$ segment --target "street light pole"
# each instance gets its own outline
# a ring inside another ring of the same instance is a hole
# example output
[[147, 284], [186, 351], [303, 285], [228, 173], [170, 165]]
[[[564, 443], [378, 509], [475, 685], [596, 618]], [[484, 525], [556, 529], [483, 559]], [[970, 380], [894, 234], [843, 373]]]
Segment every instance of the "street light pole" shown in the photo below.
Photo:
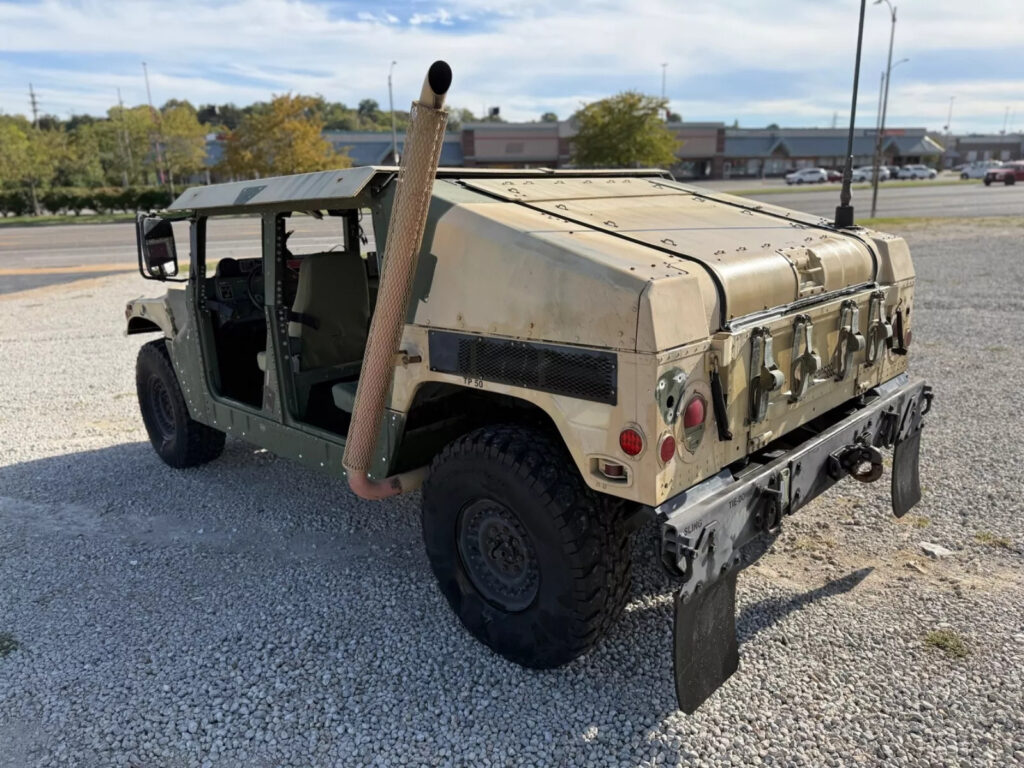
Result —
[[397, 147], [397, 138], [395, 116], [393, 101], [392, 78], [393, 69], [397, 62], [393, 60], [390, 65], [388, 76], [389, 105], [391, 117], [393, 156], [394, 164], [399, 165], [399, 157]]
[[664, 104], [666, 112], [665, 118], [668, 123], [669, 109], [666, 100], [666, 74], [668, 63], [665, 62], [661, 64], [662, 71], [661, 94], [661, 99]]
[[893, 48], [895, 28], [897, 17], [897, 8], [888, 0], [875, 0], [875, 5], [885, 2], [891, 12], [891, 27], [882, 110], [882, 114], [879, 131], [876, 140], [874, 164], [871, 218], [876, 216], [880, 164], [882, 145], [882, 137], [884, 133], [889, 89], [891, 78]]

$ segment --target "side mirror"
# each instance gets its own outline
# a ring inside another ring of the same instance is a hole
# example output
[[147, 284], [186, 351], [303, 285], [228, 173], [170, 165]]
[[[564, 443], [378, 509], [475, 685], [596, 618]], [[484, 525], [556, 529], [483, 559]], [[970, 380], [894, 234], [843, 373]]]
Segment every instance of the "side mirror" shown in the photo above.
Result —
[[143, 276], [150, 279], [163, 280], [177, 276], [179, 271], [172, 222], [159, 216], [139, 214], [136, 220], [136, 231], [139, 255], [139, 266]]

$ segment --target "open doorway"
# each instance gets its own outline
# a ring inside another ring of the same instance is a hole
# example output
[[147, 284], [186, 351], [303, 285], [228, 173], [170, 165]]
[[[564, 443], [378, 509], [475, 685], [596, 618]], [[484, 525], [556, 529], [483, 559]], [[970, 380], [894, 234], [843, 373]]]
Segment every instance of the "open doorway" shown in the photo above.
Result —
[[264, 376], [257, 363], [257, 358], [265, 348], [267, 327], [264, 306], [264, 283], [262, 253], [261, 218], [257, 216], [199, 218], [194, 226], [198, 227], [197, 238], [201, 248], [204, 279], [199, 287], [198, 303], [203, 317], [207, 340], [211, 342], [215, 363], [210, 372], [215, 394], [257, 409], [262, 408]]
[[289, 351], [283, 373], [291, 378], [289, 405], [292, 417], [301, 422], [344, 436], [348, 430], [379, 277], [379, 265], [363, 227], [363, 213], [357, 209], [323, 211], [300, 211], [278, 214], [275, 219], [280, 304], [287, 318], [282, 346]]

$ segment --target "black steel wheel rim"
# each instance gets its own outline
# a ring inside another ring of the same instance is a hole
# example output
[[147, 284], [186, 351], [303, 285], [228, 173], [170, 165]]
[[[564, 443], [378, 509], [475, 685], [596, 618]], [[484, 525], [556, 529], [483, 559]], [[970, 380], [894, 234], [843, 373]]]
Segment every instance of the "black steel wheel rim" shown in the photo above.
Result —
[[522, 612], [532, 604], [539, 590], [540, 580], [539, 564], [533, 543], [518, 517], [504, 505], [492, 499], [478, 499], [466, 505], [460, 513], [457, 526], [457, 546], [464, 570], [475, 588], [490, 603], [507, 612]]
[[175, 422], [173, 405], [170, 393], [162, 380], [154, 376], [150, 383], [150, 397], [154, 424], [164, 440], [172, 439], [175, 432]]

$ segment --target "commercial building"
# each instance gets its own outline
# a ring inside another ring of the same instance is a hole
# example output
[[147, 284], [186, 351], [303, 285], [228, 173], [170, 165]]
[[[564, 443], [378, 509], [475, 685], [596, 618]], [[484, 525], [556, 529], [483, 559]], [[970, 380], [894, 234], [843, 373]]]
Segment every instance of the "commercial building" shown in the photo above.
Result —
[[948, 142], [947, 150], [943, 157], [944, 166], [950, 168], [961, 164], [979, 161], [999, 160], [1004, 162], [1024, 159], [1024, 134], [997, 134], [987, 135], [975, 134], [952, 137]]
[[[780, 176], [797, 168], [811, 167], [841, 168], [845, 161], [848, 132], [844, 129], [792, 128], [756, 129], [728, 128], [720, 122], [675, 122], [666, 124], [677, 138], [676, 162], [669, 169], [678, 179], [697, 179]], [[572, 142], [576, 132], [572, 121], [524, 123], [469, 123], [445, 136], [440, 161], [442, 166], [516, 168], [543, 167], [558, 168], [572, 166]], [[944, 148], [921, 128], [887, 128], [882, 141], [883, 164], [896, 165], [921, 163], [937, 167], [942, 161]], [[346, 153], [355, 165], [383, 165], [395, 163], [390, 132], [330, 131], [323, 134], [338, 151]], [[877, 135], [873, 129], [857, 129], [854, 140], [854, 165], [868, 165], [872, 162]], [[214, 166], [222, 154], [220, 136], [208, 141], [207, 166]], [[989, 148], [970, 151], [1003, 153], [1009, 151], [1020, 157], [1021, 137], [1017, 137], [1015, 148]], [[399, 155], [404, 151], [405, 133], [396, 135]]]

